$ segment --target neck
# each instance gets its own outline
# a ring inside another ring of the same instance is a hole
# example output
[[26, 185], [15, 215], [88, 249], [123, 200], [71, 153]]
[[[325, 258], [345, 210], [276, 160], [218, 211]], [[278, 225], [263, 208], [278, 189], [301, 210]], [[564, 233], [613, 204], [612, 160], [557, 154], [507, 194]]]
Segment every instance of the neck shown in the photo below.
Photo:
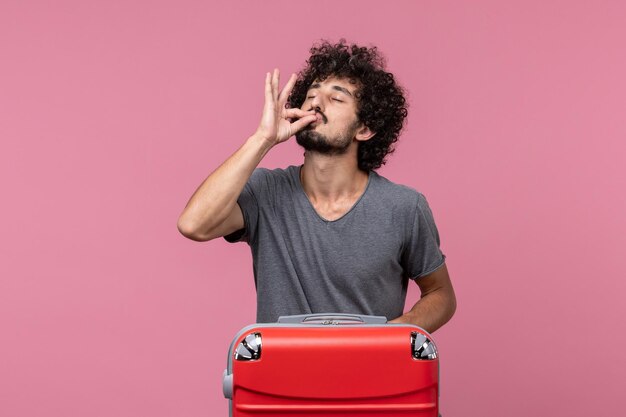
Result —
[[305, 159], [300, 173], [300, 177], [302, 184], [304, 190], [311, 200], [316, 201], [324, 200], [329, 201], [333, 201], [353, 197], [361, 194], [364, 190], [367, 184], [369, 174], [359, 169], [357, 161], [356, 152], [352, 152], [348, 151], [346, 154], [329, 156], [307, 151], [305, 154]]

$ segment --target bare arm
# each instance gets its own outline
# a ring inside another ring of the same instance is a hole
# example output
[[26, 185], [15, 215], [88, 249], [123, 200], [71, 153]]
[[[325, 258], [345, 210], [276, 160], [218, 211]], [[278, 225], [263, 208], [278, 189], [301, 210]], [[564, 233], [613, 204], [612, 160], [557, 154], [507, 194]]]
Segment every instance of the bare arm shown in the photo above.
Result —
[[417, 279], [417, 283], [421, 291], [421, 298], [413, 307], [409, 312], [393, 320], [388, 323], [408, 323], [417, 325], [422, 328], [431, 333], [438, 329], [450, 320], [454, 314], [456, 309], [456, 298], [447, 269], [445, 264], [432, 273]]
[[[294, 73], [281, 92], [278, 92], [279, 72], [276, 68], [272, 74], [267, 73], [265, 83], [265, 102], [261, 122], [256, 132], [229, 158], [204, 180], [192, 196], [178, 219], [178, 229], [185, 236], [193, 240], [206, 241], [232, 233], [244, 227], [244, 222], [241, 210], [237, 204], [237, 200], [246, 183], [262, 159], [273, 146], [284, 141], [316, 119], [314, 111], [303, 111], [299, 109], [286, 109], [285, 104], [296, 80]], [[291, 119], [297, 119], [292, 124]]]

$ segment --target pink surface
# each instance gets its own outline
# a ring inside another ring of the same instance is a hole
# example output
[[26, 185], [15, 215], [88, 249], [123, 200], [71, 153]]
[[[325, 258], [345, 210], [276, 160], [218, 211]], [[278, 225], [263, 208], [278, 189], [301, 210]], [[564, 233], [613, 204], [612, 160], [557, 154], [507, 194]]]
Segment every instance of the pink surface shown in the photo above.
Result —
[[[3, 0], [0, 4], [0, 173], [3, 223], [0, 270], [0, 415], [14, 417], [55, 416], [226, 416], [228, 406], [221, 393], [221, 378], [231, 337], [255, 318], [255, 298], [248, 247], [217, 241], [201, 244], [184, 239], [176, 229], [176, 219], [198, 184], [256, 128], [261, 113], [264, 74], [276, 66], [285, 74], [301, 69], [311, 43], [322, 37], [377, 44], [387, 57], [389, 68], [410, 93], [410, 121], [397, 150], [381, 173], [391, 179], [415, 187], [427, 195], [437, 221], [459, 305], [454, 320], [435, 334], [441, 354], [441, 404], [443, 416], [622, 416], [621, 396], [626, 375], [624, 348], [626, 213], [625, 128], [626, 100], [626, 6], [621, 1], [410, 2], [320, 1], [304, 5], [300, 2], [103, 1], [26, 2]], [[301, 163], [301, 151], [292, 141], [273, 150], [263, 162], [267, 168]], [[420, 295], [414, 285], [407, 301], [408, 310]]]

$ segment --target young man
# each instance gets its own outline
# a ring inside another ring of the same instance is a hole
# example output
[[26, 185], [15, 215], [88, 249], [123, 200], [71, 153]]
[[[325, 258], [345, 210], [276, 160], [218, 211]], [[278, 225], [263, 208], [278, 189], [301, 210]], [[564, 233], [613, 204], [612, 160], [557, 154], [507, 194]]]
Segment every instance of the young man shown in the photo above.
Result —
[[[294, 73], [279, 92], [279, 70], [266, 74], [264, 107], [259, 128], [242, 146], [203, 182], [193, 195], [178, 220], [178, 228], [184, 236], [197, 241], [206, 241], [224, 236], [228, 242], [245, 241], [251, 246], [257, 295], [257, 322], [274, 322], [282, 315], [313, 313], [353, 313], [386, 316], [390, 322], [415, 324], [431, 332], [445, 324], [454, 314], [456, 302], [432, 214], [424, 196], [411, 188], [395, 184], [376, 173], [397, 140], [407, 114], [405, 98], [393, 75], [384, 71], [384, 61], [375, 48], [346, 45], [343, 40], [335, 45], [325, 42], [313, 47], [306, 67], [297, 77]], [[304, 165], [272, 170], [256, 168], [268, 151], [293, 136], [305, 150]], [[415, 280], [421, 290], [421, 298], [411, 310], [402, 315], [409, 279]]]

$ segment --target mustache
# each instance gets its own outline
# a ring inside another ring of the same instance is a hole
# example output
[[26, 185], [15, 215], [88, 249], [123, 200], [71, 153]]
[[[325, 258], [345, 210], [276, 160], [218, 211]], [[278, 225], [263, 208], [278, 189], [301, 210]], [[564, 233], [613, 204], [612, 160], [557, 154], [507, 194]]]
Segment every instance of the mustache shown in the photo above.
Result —
[[322, 118], [325, 125], [327, 123], [327, 119], [325, 115], [320, 111], [316, 109], [312, 108], [308, 110], [311, 111], [315, 111], [316, 114], [320, 114], [320, 115]]

